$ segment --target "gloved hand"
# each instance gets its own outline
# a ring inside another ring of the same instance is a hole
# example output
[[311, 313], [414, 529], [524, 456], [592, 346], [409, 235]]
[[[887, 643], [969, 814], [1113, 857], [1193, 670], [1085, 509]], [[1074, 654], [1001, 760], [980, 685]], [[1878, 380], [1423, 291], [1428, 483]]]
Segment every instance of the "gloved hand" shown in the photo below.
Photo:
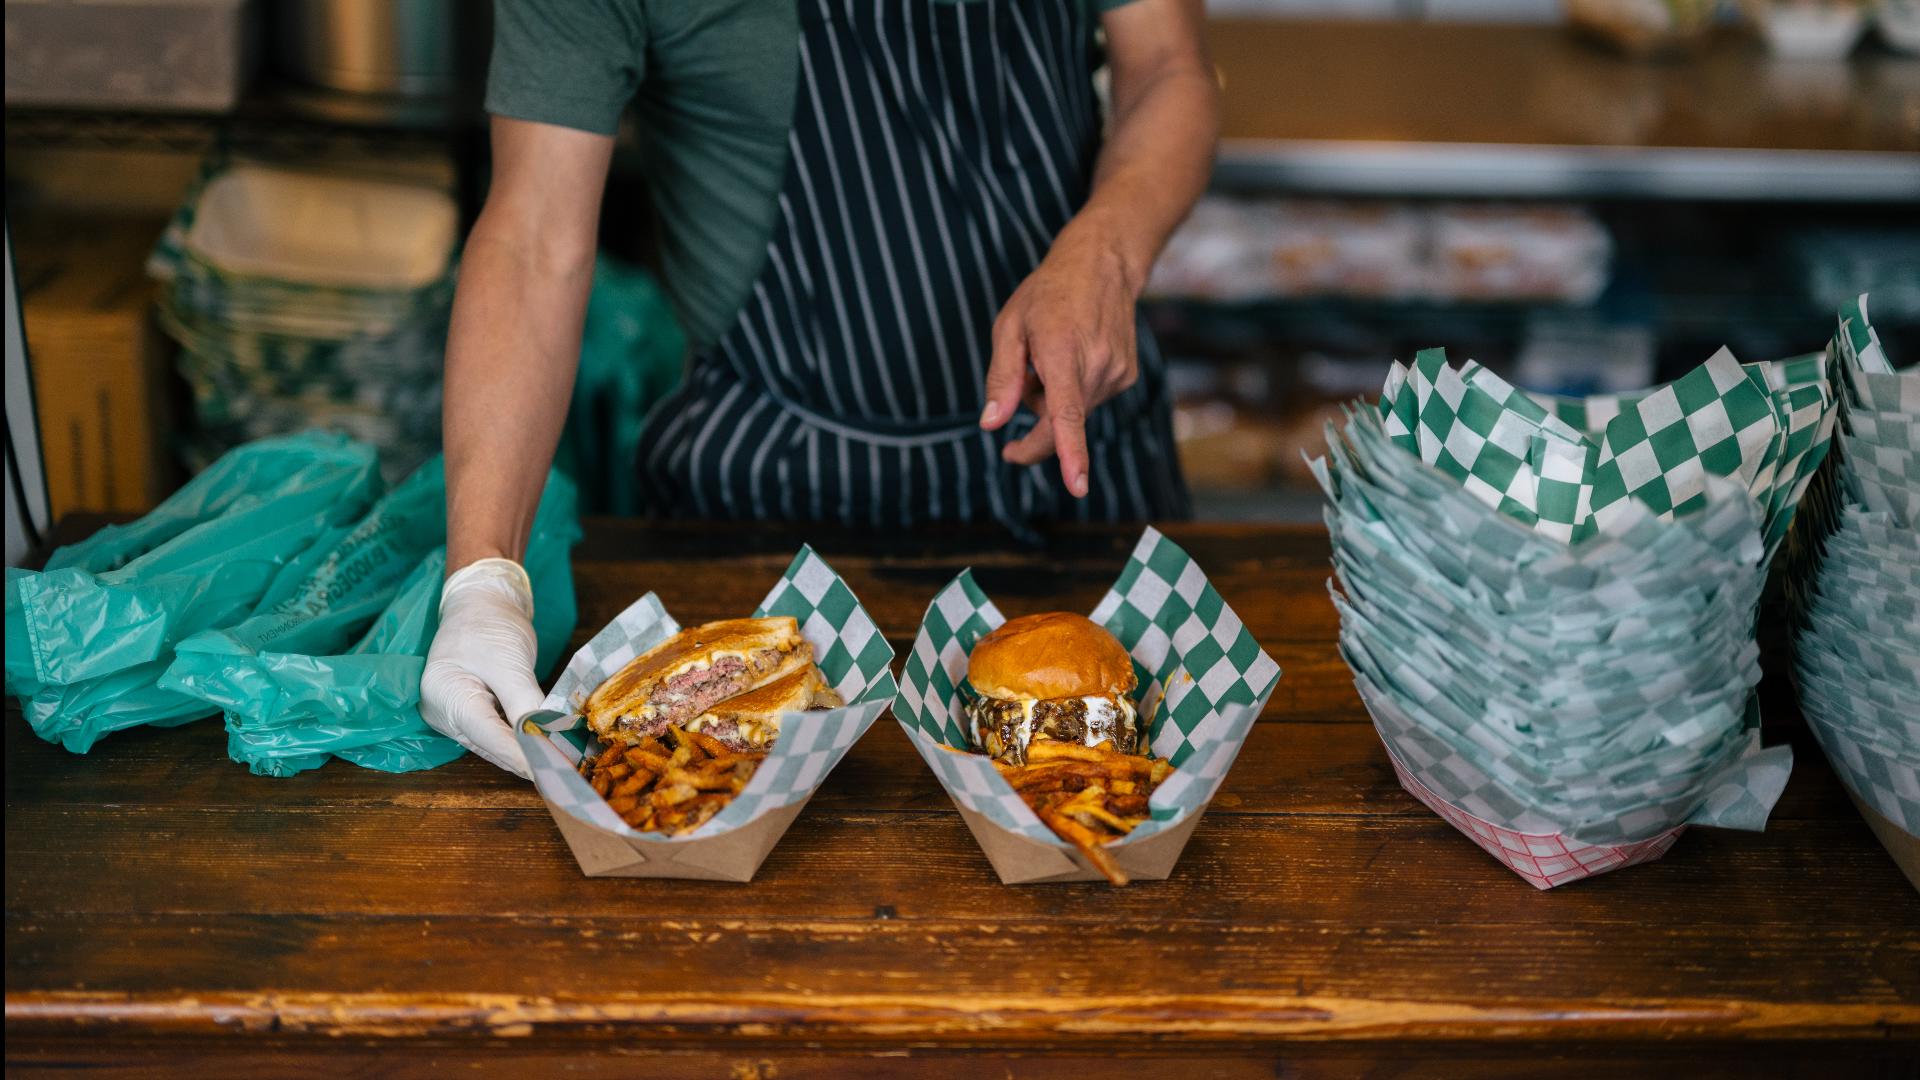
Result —
[[534, 671], [538, 646], [532, 625], [533, 599], [529, 577], [519, 563], [503, 558], [490, 558], [471, 563], [448, 578], [441, 593], [439, 626], [429, 651], [421, 683], [421, 715], [428, 725], [501, 768], [530, 779], [529, 770], [509, 725], [540, 707], [544, 699]]

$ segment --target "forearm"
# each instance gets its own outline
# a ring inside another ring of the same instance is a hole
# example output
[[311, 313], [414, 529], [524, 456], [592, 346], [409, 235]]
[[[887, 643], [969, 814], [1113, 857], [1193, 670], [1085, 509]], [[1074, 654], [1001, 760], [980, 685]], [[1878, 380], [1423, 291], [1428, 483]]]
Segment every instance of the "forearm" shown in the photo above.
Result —
[[1098, 159], [1090, 199], [1061, 235], [1064, 242], [1094, 236], [1114, 253], [1127, 286], [1136, 297], [1166, 240], [1208, 185], [1218, 128], [1217, 88], [1211, 67], [1196, 59], [1167, 64], [1135, 85], [1115, 84], [1112, 122], [1107, 142]]
[[448, 572], [487, 556], [521, 559], [568, 408], [578, 363], [582, 319], [593, 272], [592, 250], [558, 252], [543, 246], [536, 232], [490, 206], [474, 229], [464, 255], [453, 310], [445, 373], [443, 421], [448, 491]]

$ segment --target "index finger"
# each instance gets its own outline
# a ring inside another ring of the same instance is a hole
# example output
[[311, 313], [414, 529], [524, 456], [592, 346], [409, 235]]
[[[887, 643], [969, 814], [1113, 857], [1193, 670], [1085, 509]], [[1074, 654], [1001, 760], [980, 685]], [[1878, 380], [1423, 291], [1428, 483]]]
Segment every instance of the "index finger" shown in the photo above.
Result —
[[1088, 493], [1088, 453], [1085, 432], [1085, 389], [1077, 379], [1069, 378], [1045, 387], [1045, 397], [1055, 445], [1063, 480], [1070, 494], [1077, 498], [1084, 498]]

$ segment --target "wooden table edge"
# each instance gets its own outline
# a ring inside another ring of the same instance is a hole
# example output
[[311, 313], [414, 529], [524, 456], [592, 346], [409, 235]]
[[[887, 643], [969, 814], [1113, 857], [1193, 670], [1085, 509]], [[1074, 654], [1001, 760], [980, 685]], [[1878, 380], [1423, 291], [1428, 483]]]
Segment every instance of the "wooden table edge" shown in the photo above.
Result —
[[1920, 1004], [1761, 1003], [1734, 999], [1532, 1004], [1219, 994], [1064, 998], [1050, 995], [784, 995], [614, 994], [592, 1000], [500, 994], [262, 993], [126, 994], [62, 991], [7, 993], [5, 1003], [7, 1041], [85, 1037], [188, 1038], [242, 1035], [409, 1040], [479, 1035], [502, 1039], [681, 1040], [692, 1034], [783, 1043], [799, 1040], [848, 1044], [916, 1043], [993, 1046], [1100, 1046], [1124, 1037], [1195, 1046], [1290, 1041], [1565, 1039], [1587, 1042], [1665, 1041], [1680, 1037], [1749, 1041], [1920, 1041]]

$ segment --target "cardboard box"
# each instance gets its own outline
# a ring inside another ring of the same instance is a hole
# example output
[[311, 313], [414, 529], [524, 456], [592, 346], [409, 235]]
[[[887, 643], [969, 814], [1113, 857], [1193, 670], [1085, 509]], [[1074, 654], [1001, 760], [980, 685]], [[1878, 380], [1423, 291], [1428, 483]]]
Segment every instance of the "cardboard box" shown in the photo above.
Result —
[[77, 511], [145, 512], [173, 488], [177, 472], [166, 447], [173, 430], [166, 359], [171, 349], [152, 319], [154, 287], [144, 272], [144, 261], [163, 224], [156, 222], [107, 219], [36, 221], [16, 234], [17, 277], [53, 518]]

